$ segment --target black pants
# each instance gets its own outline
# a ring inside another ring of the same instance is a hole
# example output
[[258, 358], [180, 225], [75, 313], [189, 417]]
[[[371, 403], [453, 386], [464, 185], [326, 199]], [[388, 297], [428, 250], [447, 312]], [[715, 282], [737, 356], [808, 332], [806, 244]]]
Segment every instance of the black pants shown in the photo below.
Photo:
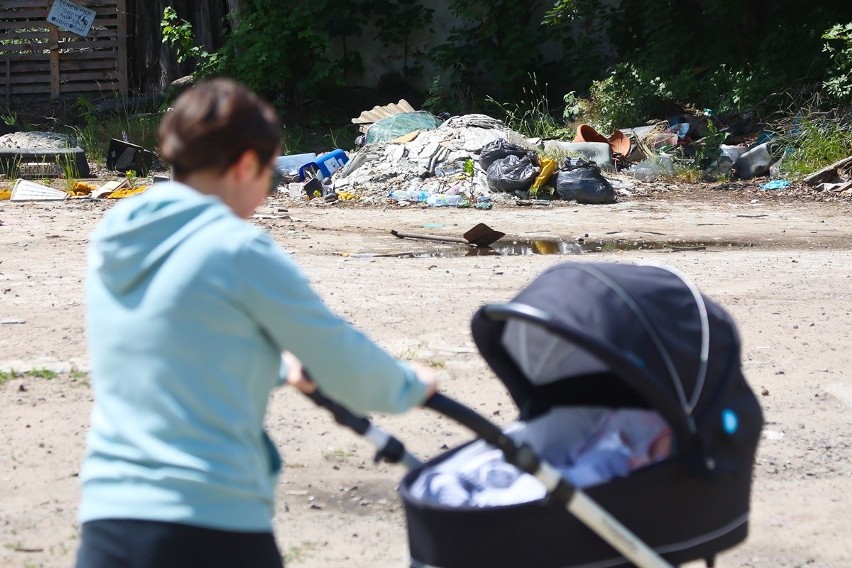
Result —
[[117, 519], [92, 521], [83, 524], [81, 545], [77, 557], [76, 568], [244, 568], [283, 568], [283, 560], [272, 533], [249, 533], [225, 531], [172, 523], [136, 520]]

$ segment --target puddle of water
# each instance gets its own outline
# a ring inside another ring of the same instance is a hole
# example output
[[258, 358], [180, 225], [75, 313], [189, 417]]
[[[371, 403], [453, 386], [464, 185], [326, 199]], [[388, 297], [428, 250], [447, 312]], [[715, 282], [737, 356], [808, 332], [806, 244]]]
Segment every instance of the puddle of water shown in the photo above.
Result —
[[352, 255], [358, 257], [379, 257], [422, 258], [482, 256], [574, 255], [603, 252], [642, 250], [661, 250], [673, 252], [698, 251], [706, 250], [710, 247], [717, 248], [737, 248], [754, 246], [749, 242], [719, 241], [714, 240], [700, 241], [661, 241], [649, 242], [642, 240], [630, 240], [622, 239], [605, 241], [579, 239], [575, 241], [559, 240], [511, 240], [499, 241], [488, 247], [476, 247], [462, 244], [458, 245], [430, 245], [430, 249], [395, 253], [369, 253]]

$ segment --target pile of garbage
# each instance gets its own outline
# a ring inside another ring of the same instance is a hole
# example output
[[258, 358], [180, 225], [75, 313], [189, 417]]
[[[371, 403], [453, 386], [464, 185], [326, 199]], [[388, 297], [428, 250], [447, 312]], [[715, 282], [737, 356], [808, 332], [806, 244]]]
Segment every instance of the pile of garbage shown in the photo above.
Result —
[[518, 199], [571, 199], [586, 203], [608, 203], [616, 200], [612, 184], [601, 174], [601, 167], [591, 159], [565, 156], [561, 159], [543, 157], [543, 141], [526, 138], [500, 121], [481, 113], [452, 117], [442, 122], [419, 110], [388, 116], [366, 128], [362, 147], [351, 156], [338, 154], [332, 170], [322, 167], [329, 155], [306, 154], [280, 157], [280, 163], [285, 175], [291, 176], [289, 188], [293, 196], [305, 195], [330, 201], [338, 197], [356, 197], [362, 202], [377, 204], [389, 200], [404, 205], [421, 202], [434, 206], [465, 206], [489, 208], [494, 201], [512, 201]]
[[[587, 124], [580, 124], [572, 141], [529, 139], [494, 118], [480, 114], [451, 117], [443, 121], [425, 111], [415, 111], [405, 100], [397, 104], [375, 107], [353, 120], [363, 132], [358, 141], [360, 148], [350, 156], [340, 149], [323, 155], [303, 154], [279, 158], [291, 176], [289, 189], [292, 195], [332, 201], [342, 197], [372, 204], [391, 201], [404, 205], [422, 202], [432, 206], [453, 205], [488, 207], [492, 201], [539, 201], [559, 199], [591, 204], [616, 202], [616, 195], [639, 182], [654, 182], [675, 176], [678, 165], [700, 170], [702, 180], [747, 179], [769, 175], [779, 178], [779, 153], [770, 133], [762, 133], [748, 144], [736, 143], [736, 138], [704, 116], [676, 117], [653, 125], [619, 129], [606, 136]], [[762, 189], [776, 189], [790, 186], [786, 180], [774, 179]]]

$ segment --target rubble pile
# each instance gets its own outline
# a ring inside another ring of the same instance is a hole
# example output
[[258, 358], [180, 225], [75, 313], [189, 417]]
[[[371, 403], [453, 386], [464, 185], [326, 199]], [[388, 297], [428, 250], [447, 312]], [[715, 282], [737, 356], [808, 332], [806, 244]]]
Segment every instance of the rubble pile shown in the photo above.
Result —
[[[414, 140], [406, 142], [389, 142], [366, 145], [353, 155], [346, 165], [332, 177], [334, 191], [356, 193], [363, 201], [376, 202], [385, 200], [389, 194], [397, 190], [404, 191], [425, 192], [430, 194], [461, 193], [478, 196], [489, 194], [485, 171], [479, 165], [479, 152], [486, 145], [499, 139], [533, 150], [534, 146], [521, 134], [508, 128], [502, 121], [480, 114], [451, 117], [436, 129], [420, 131]], [[464, 163], [470, 159], [474, 165], [473, 179], [464, 174]]]

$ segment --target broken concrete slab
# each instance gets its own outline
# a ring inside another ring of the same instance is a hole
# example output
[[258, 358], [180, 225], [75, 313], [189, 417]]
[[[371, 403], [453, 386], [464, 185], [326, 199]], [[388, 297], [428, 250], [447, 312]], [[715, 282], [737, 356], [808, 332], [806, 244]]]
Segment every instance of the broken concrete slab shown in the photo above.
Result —
[[32, 132], [15, 132], [0, 136], [0, 172], [11, 178], [24, 177], [36, 178], [68, 176], [79, 177], [86, 177], [91, 174], [84, 150], [77, 146], [76, 138], [65, 134], [50, 132], [30, 131]]

